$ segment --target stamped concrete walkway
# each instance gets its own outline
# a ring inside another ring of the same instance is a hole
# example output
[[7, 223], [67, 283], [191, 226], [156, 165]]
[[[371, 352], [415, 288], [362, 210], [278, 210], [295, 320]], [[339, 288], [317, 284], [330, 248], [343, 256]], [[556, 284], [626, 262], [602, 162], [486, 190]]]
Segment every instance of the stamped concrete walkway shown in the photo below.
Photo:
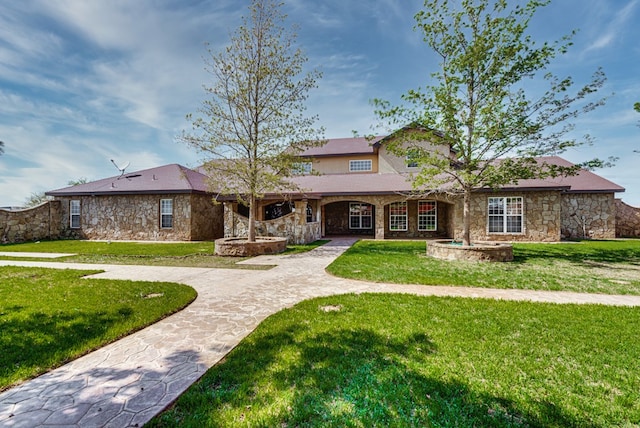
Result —
[[378, 284], [335, 278], [325, 273], [325, 267], [353, 243], [353, 239], [337, 239], [308, 253], [288, 256], [262, 256], [250, 262], [278, 266], [268, 271], [190, 268], [73, 264], [49, 262], [0, 261], [0, 265], [14, 265], [105, 270], [93, 277], [103, 278], [177, 282], [190, 285], [198, 291], [198, 298], [184, 310], [142, 330], [39, 377], [0, 394], [0, 427], [114, 427], [141, 426], [162, 410], [233, 348], [263, 320], [271, 314], [308, 298], [347, 293], [378, 292], [398, 292], [425, 295], [456, 296], [563, 303], [596, 303], [612, 305], [640, 306], [640, 296], [614, 296], [556, 292]]

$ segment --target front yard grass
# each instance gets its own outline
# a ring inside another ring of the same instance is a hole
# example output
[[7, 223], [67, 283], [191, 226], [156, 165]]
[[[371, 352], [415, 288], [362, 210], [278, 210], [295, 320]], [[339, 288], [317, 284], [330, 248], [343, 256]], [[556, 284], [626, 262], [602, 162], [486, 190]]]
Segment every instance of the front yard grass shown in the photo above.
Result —
[[150, 427], [286, 427], [427, 427], [486, 427], [590, 427], [635, 426], [640, 423], [640, 343], [637, 339], [637, 327], [640, 323], [640, 308], [607, 307], [596, 305], [562, 305], [473, 299], [361, 294], [320, 298], [298, 304], [267, 319], [222, 361], [180, 397], [174, 407], [150, 421]]
[[436, 260], [425, 255], [425, 241], [359, 241], [329, 266], [327, 271], [337, 276], [376, 282], [433, 285], [441, 285], [546, 290], [558, 290], [591, 293], [640, 295], [640, 240], [617, 240], [613, 241], [587, 241], [552, 244], [514, 244], [514, 261], [505, 263], [486, 263]]
[[159, 320], [181, 309], [195, 299], [197, 293], [191, 287], [173, 283], [87, 279], [81, 278], [96, 271], [61, 270], [37, 268], [0, 267], [0, 390], [47, 371]]
[[[199, 242], [135, 242], [113, 241], [61, 240], [0, 245], [0, 252], [32, 252], [55, 253], [72, 253], [76, 255], [62, 258], [50, 259], [27, 258], [21, 257], [0, 257], [0, 260], [41, 260], [61, 262], [111, 264], [169, 266], [251, 269], [262, 270], [271, 268], [264, 265], [238, 265], [237, 262], [249, 259], [237, 257], [222, 257], [214, 255], [214, 243], [205, 241]], [[293, 254], [308, 251], [327, 242], [322, 240], [304, 245], [289, 245], [284, 254]]]

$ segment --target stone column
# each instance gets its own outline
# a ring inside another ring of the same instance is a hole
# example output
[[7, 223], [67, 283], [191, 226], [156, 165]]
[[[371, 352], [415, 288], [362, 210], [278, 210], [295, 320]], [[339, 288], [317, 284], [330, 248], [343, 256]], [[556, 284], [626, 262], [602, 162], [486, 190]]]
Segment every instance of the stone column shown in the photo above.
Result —
[[384, 205], [380, 203], [375, 205], [375, 240], [384, 240], [385, 236]]
[[235, 228], [233, 212], [233, 202], [223, 202], [224, 210], [224, 237], [233, 237], [235, 234]]
[[294, 235], [293, 239], [295, 244], [302, 244], [306, 243], [305, 240], [306, 218], [307, 200], [303, 200], [294, 202], [295, 207], [294, 226]]

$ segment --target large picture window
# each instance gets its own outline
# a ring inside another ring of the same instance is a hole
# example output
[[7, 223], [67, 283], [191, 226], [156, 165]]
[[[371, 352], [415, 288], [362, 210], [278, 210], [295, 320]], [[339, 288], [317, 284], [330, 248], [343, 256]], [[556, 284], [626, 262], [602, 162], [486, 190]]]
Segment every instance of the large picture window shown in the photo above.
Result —
[[425, 200], [426, 201], [418, 201], [418, 231], [433, 231], [437, 230], [437, 202]]
[[162, 229], [169, 228], [173, 227], [173, 199], [160, 199], [160, 225]]
[[389, 211], [389, 231], [407, 231], [407, 201], [404, 202], [398, 202], [390, 204]]
[[372, 205], [364, 203], [350, 203], [349, 216], [349, 229], [372, 229], [372, 219], [373, 209]]
[[81, 211], [80, 209], [81, 205], [80, 204], [80, 200], [70, 200], [70, 227], [74, 229], [80, 228]]
[[523, 233], [523, 197], [490, 197], [488, 200], [488, 233]]
[[372, 169], [372, 161], [370, 160], [350, 160], [349, 163], [349, 170], [350, 172], [371, 171]]

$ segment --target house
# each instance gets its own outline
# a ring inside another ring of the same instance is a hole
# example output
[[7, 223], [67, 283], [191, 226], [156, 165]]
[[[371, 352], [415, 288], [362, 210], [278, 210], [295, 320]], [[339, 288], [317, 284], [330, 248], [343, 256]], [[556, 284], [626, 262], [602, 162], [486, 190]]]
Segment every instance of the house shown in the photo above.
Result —
[[221, 205], [214, 204], [206, 185], [206, 177], [201, 173], [177, 164], [172, 164], [122, 175], [51, 191], [46, 194], [61, 202], [62, 236], [86, 239], [141, 240], [172, 240], [176, 241], [209, 240], [222, 236], [223, 232], [223, 210]]
[[[303, 174], [292, 179], [302, 190], [284, 195], [270, 194], [261, 199], [257, 211], [257, 234], [288, 237], [292, 243], [305, 243], [330, 235], [358, 235], [374, 239], [459, 238], [462, 233], [462, 200], [443, 192], [429, 192], [427, 196], [412, 196], [411, 174], [419, 169], [409, 160], [400, 158], [387, 151], [386, 142], [393, 136], [382, 136], [372, 139], [359, 137], [328, 140], [324, 146], [311, 148], [302, 154], [303, 161], [298, 168]], [[53, 191], [46, 193], [63, 202], [68, 234], [94, 239], [154, 239], [195, 240], [247, 235], [248, 209], [231, 196], [215, 196], [220, 204], [212, 204], [213, 195], [206, 186], [206, 178], [201, 172], [174, 164]], [[558, 241], [564, 238], [586, 237], [607, 239], [615, 237], [615, 194], [625, 189], [591, 172], [583, 170], [575, 176], [542, 180], [522, 180], [516, 185], [495, 190], [479, 189], [473, 194], [471, 232], [472, 240], [493, 241]], [[573, 165], [560, 157], [547, 157], [545, 162], [568, 166]], [[433, 146], [435, 150], [443, 150], [442, 146]]]

